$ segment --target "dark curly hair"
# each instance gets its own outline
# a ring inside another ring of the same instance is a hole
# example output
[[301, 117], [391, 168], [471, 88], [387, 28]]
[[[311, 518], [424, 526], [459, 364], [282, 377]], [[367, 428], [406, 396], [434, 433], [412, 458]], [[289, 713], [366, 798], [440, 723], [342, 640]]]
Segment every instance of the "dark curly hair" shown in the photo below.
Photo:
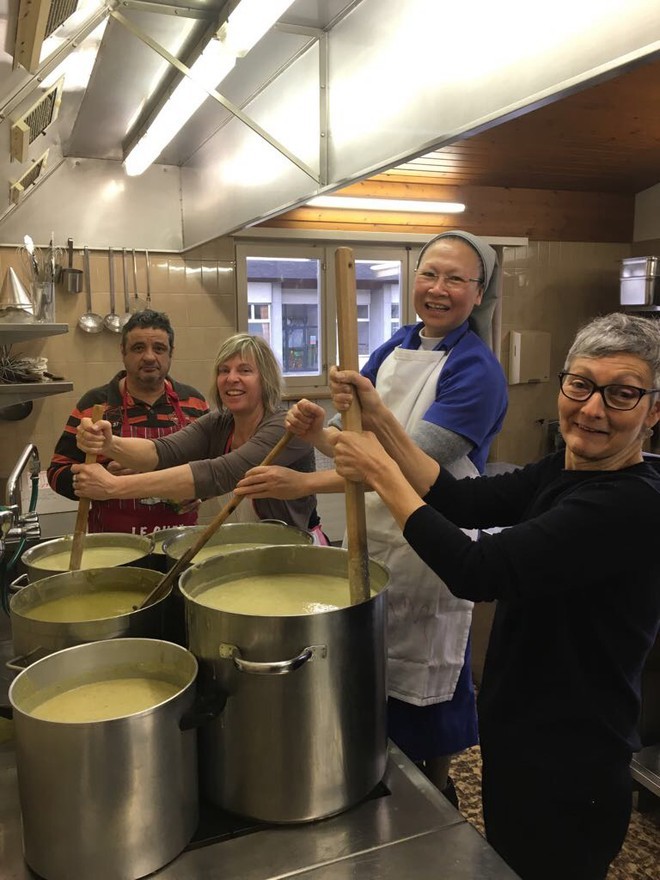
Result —
[[126, 341], [128, 333], [134, 329], [159, 329], [165, 331], [168, 337], [171, 352], [174, 347], [174, 331], [169, 318], [166, 313], [148, 309], [143, 310], [133, 313], [122, 329], [121, 349], [124, 353], [126, 349]]

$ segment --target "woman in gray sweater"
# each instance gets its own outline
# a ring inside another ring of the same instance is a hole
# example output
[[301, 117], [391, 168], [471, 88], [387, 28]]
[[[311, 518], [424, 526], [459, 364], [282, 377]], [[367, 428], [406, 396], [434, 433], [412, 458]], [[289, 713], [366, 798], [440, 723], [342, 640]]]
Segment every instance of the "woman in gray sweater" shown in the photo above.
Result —
[[[155, 440], [112, 435], [110, 423], [102, 419], [94, 424], [87, 418], [82, 419], [77, 434], [77, 444], [83, 452], [98, 456], [98, 464], [74, 465], [74, 490], [78, 496], [98, 500], [133, 498], [149, 500], [159, 498], [182, 504], [195, 498], [206, 499], [229, 493], [249, 469], [261, 463], [284, 434], [285, 411], [282, 406], [282, 375], [274, 354], [263, 338], [247, 334], [236, 334], [221, 344], [214, 363], [216, 411], [207, 414], [176, 433]], [[262, 499], [243, 503], [237, 510], [237, 518], [246, 521], [275, 518], [302, 529], [320, 532], [315, 495], [309, 495], [293, 500]], [[278, 464], [304, 472], [315, 471], [314, 449], [309, 443], [293, 437], [276, 460]], [[110, 461], [118, 462], [124, 469], [119, 475], [106, 470]]]

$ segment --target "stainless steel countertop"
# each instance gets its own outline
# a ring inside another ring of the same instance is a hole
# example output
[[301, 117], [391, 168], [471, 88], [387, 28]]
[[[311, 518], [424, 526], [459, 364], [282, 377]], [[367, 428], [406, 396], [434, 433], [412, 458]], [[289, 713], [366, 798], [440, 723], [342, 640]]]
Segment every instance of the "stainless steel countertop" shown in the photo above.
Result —
[[660, 796], [660, 744], [646, 747], [634, 755], [631, 764], [631, 770], [633, 778], [644, 786], [656, 796]]
[[[400, 880], [411, 877], [417, 880], [513, 880], [517, 877], [482, 837], [394, 745], [390, 744], [387, 768], [383, 781], [390, 793], [367, 800], [337, 816], [307, 824], [265, 827], [243, 835], [185, 851], [165, 867], [149, 876], [158, 880], [273, 880], [284, 877], [308, 878], [312, 880]], [[22, 854], [21, 825], [13, 741], [8, 739], [0, 744], [0, 876], [5, 880], [33, 880], [36, 876], [25, 863]], [[1, 730], [9, 731], [9, 722], [4, 721]]]

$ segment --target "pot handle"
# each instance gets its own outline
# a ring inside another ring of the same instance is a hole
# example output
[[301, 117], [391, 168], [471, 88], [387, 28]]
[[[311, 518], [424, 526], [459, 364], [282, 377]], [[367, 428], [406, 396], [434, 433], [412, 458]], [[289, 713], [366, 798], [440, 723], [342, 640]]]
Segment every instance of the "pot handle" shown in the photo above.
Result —
[[20, 672], [27, 668], [28, 666], [38, 658], [33, 656], [43, 649], [39, 645], [27, 654], [18, 656], [7, 660], [5, 664], [7, 669]]
[[24, 587], [28, 586], [28, 574], [24, 573], [20, 575], [8, 585], [11, 592], [17, 592]]
[[179, 722], [179, 726], [182, 731], [189, 730], [200, 726], [214, 719], [223, 711], [227, 701], [227, 694], [220, 692], [216, 692], [200, 696], [198, 695], [190, 709], [184, 712]]
[[219, 651], [221, 659], [231, 659], [238, 671], [261, 675], [281, 675], [295, 671], [307, 662], [319, 658], [325, 658], [327, 654], [327, 645], [314, 645], [306, 647], [295, 657], [289, 660], [265, 662], [244, 660], [241, 656], [240, 650], [237, 646], [221, 642], [219, 646]]

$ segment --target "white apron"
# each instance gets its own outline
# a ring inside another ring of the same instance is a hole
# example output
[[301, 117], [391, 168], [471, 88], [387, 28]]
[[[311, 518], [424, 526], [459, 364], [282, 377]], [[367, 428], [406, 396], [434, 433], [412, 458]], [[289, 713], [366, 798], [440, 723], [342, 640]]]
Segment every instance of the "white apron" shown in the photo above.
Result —
[[[388, 594], [388, 694], [414, 705], [423, 705], [451, 700], [462, 668], [470, 627], [473, 603], [453, 597], [445, 585], [417, 555], [403, 537], [401, 530], [375, 492], [367, 492], [365, 498], [368, 549], [370, 556], [386, 565], [391, 573]], [[435, 399], [439, 375], [451, 352], [418, 349], [412, 350], [397, 348], [385, 360], [378, 371], [376, 387], [382, 399], [406, 430], [409, 435]], [[479, 472], [466, 455], [447, 469], [456, 477], [477, 476]]]

